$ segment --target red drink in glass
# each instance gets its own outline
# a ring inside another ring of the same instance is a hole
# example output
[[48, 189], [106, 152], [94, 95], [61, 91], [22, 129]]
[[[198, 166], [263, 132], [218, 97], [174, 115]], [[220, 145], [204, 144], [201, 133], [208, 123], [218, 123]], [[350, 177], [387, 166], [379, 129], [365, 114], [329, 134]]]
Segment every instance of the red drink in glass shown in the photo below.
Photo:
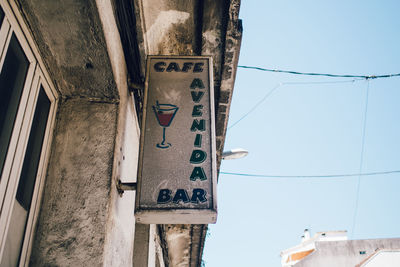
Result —
[[163, 138], [162, 142], [156, 145], [157, 147], [162, 148], [167, 148], [171, 146], [171, 144], [165, 141], [165, 133], [166, 127], [169, 127], [176, 113], [179, 108], [175, 105], [169, 104], [159, 104], [157, 100], [156, 105], [152, 107], [158, 121], [159, 125], [163, 127]]
[[174, 113], [165, 113], [161, 111], [158, 111], [156, 114], [159, 124], [164, 127], [168, 127], [172, 121], [172, 119], [174, 115]]

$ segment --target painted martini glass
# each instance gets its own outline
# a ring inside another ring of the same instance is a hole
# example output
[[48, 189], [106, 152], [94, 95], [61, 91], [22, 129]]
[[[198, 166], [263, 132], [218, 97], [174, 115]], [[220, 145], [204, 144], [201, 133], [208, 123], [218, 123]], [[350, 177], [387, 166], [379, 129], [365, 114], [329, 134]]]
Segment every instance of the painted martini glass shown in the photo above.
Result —
[[163, 135], [161, 143], [158, 143], [156, 146], [163, 149], [168, 148], [172, 145], [166, 141], [166, 127], [169, 127], [175, 115], [179, 108], [175, 105], [169, 104], [161, 104], [160, 105], [158, 101], [156, 101], [156, 105], [152, 107], [158, 122], [161, 127], [163, 127]]

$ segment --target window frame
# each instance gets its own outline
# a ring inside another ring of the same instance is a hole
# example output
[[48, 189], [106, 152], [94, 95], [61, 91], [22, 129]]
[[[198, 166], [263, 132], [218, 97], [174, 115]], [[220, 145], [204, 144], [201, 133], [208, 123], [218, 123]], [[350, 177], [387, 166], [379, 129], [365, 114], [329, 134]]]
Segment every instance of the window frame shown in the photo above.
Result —
[[50, 153], [52, 140], [52, 134], [54, 130], [56, 113], [59, 99], [57, 91], [52, 83], [41, 59], [38, 50], [28, 29], [19, 11], [18, 7], [14, 1], [0, 0], [0, 4], [5, 14], [3, 22], [0, 29], [0, 72], [3, 67], [6, 52], [7, 52], [12, 34], [14, 34], [27, 58], [29, 62], [29, 65], [24, 86], [15, 120], [11, 137], [8, 148], [0, 181], [0, 259], [2, 258], [9, 226], [12, 214], [13, 207], [16, 201], [16, 195], [22, 168], [39, 92], [42, 87], [51, 103], [43, 141], [33, 194], [27, 220], [25, 227], [25, 231], [20, 253], [19, 266], [28, 266], [32, 247], [34, 231], [36, 227], [44, 185]]

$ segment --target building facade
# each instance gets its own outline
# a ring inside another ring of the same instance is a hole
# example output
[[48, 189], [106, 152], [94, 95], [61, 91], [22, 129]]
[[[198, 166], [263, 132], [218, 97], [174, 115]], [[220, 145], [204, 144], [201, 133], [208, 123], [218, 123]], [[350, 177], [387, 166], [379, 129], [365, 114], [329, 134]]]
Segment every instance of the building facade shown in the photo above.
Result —
[[361, 267], [372, 266], [389, 267], [400, 266], [400, 238], [384, 239], [348, 240], [346, 231], [336, 231], [318, 232], [312, 238], [306, 229], [302, 238], [302, 242], [298, 245], [281, 252], [281, 261], [282, 267], [317, 267], [321, 266], [328, 267]]
[[148, 55], [212, 56], [214, 77], [217, 165], [220, 164], [239, 54], [242, 28], [238, 18], [240, 1], [176, 0], [70, 0], [1, 0], [0, 5], [0, 95], [0, 171], [1, 175], [0, 186], [0, 266], [187, 266], [200, 266], [207, 228], [205, 224], [140, 224], [135, 222], [135, 191], [129, 185], [136, 183], [146, 61]]

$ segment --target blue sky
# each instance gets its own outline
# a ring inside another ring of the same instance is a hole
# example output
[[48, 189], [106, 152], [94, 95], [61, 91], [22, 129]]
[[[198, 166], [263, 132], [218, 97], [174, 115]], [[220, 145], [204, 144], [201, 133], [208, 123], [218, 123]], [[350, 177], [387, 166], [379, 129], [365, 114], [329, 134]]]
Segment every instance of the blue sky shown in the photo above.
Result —
[[[277, 87], [255, 110], [228, 131], [225, 146], [226, 151], [239, 146], [250, 151], [246, 158], [223, 162], [221, 170], [227, 172], [276, 175], [318, 175], [359, 173], [362, 153], [362, 172], [374, 172], [400, 170], [400, 123], [400, 78], [379, 79], [367, 81], [343, 78], [310, 77], [257, 71], [238, 68], [229, 121], [231, 125], [241, 118], [273, 89]], [[335, 178], [264, 178], [246, 177], [220, 174], [218, 188], [218, 200], [219, 216], [217, 224], [210, 226], [203, 257], [207, 267], [280, 266], [279, 252], [299, 243], [303, 230], [308, 227], [313, 235], [317, 231], [348, 230], [349, 239], [400, 237], [400, 193], [400, 174]], [[242, 0], [240, 16], [243, 21], [244, 31], [239, 65], [308, 72], [363, 75], [374, 75], [400, 73], [400, 19], [398, 15], [400, 1], [291, 1], [287, 0], [275, 1]], [[369, 86], [363, 154], [362, 146], [367, 90]], [[359, 188], [357, 213], [356, 208], [358, 183]]]

